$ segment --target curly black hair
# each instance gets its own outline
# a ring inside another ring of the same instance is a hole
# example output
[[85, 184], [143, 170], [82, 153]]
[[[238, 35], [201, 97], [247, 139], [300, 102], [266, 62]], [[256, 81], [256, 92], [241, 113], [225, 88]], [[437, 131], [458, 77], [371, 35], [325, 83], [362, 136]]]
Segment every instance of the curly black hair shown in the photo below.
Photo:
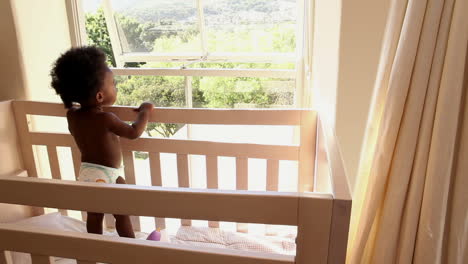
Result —
[[109, 69], [106, 63], [106, 54], [98, 48], [93, 46], [85, 46], [87, 47], [72, 48], [60, 56], [55, 63], [50, 74], [52, 78], [51, 85], [59, 96], [60, 96], [66, 108], [71, 108], [74, 103], [78, 103], [83, 104], [95, 95], [99, 91], [103, 84], [105, 74]]

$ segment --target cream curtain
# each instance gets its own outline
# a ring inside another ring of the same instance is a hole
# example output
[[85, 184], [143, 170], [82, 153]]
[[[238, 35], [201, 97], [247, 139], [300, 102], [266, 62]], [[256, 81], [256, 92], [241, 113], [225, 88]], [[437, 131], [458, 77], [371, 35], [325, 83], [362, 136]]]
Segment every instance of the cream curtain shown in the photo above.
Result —
[[468, 0], [394, 0], [391, 7], [369, 120], [362, 154], [354, 200], [349, 238], [347, 262], [352, 264], [359, 263], [468, 263], [468, 105], [466, 101], [468, 71], [467, 58], [468, 36]]

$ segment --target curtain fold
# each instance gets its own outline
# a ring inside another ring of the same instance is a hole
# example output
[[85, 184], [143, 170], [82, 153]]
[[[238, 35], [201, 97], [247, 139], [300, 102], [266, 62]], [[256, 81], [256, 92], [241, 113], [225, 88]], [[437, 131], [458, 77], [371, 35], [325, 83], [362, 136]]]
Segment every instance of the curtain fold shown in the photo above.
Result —
[[[451, 198], [461, 196], [453, 193], [453, 182], [464, 181], [455, 174], [462, 115], [464, 107], [464, 80], [468, 39], [468, 19], [463, 15], [468, 9], [468, 0], [394, 0], [390, 11], [365, 140], [363, 148], [353, 206], [347, 263], [443, 263], [454, 254], [466, 253], [466, 242], [458, 240], [458, 249], [462, 243], [465, 248], [454, 253], [447, 246], [451, 238], [449, 234], [456, 224], [466, 224], [468, 220], [466, 213], [464, 223]], [[468, 236], [468, 231], [466, 227], [461, 235]], [[464, 177], [468, 177], [468, 171], [464, 171]], [[461, 259], [468, 262], [467, 258]]]
[[466, 186], [468, 186], [468, 128], [468, 55], [466, 61], [464, 89], [465, 90], [464, 101], [464, 110], [462, 116], [462, 126], [459, 132], [460, 137], [459, 142], [458, 158], [454, 170], [455, 176], [451, 185], [451, 195], [447, 217], [446, 234], [445, 240], [446, 246], [443, 257], [446, 261], [446, 263], [466, 263], [468, 259], [468, 229], [468, 192]]

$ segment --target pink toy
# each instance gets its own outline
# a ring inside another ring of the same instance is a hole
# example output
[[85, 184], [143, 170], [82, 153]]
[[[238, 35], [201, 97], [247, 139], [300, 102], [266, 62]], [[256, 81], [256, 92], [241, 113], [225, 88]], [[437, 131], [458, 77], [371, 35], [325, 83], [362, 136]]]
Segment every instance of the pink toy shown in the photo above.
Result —
[[152, 232], [148, 235], [147, 240], [158, 241], [160, 241], [161, 237], [161, 233], [156, 230]]

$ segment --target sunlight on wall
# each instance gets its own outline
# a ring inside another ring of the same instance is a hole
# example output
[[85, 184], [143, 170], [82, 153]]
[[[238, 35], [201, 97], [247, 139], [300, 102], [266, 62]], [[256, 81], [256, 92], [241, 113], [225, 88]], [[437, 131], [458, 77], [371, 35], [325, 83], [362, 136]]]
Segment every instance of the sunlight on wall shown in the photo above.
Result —
[[[21, 55], [24, 75], [24, 85], [26, 92], [26, 99], [40, 101], [45, 101], [60, 102], [60, 99], [50, 87], [50, 78], [49, 73], [52, 67], [53, 62], [57, 59], [60, 54], [71, 47], [67, 19], [67, 13], [65, 7], [65, 1], [51, 1], [44, 5], [44, 1], [34, 0], [16, 0], [11, 1], [18, 39], [18, 44]], [[56, 123], [54, 119], [43, 118], [39, 123], [34, 117], [31, 121], [32, 127], [41, 130], [49, 129], [51, 127], [57, 127], [64, 126], [64, 124]], [[38, 159], [38, 168], [43, 174], [46, 173], [48, 164], [43, 158], [47, 153], [39, 148], [35, 148]]]

